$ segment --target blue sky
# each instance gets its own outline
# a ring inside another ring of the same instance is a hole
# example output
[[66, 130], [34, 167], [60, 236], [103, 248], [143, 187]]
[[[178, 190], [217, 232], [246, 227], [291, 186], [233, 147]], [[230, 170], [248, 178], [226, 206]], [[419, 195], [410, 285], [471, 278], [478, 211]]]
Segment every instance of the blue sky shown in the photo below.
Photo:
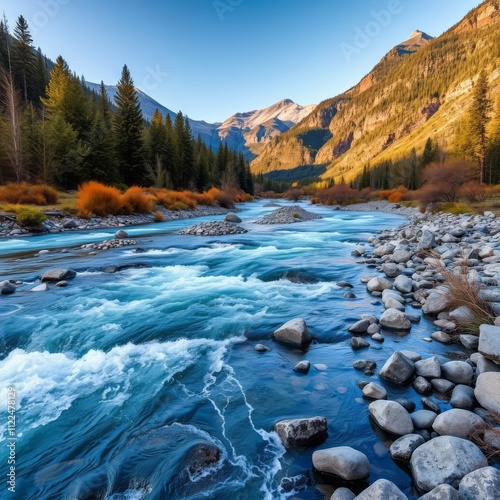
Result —
[[264, 108], [283, 98], [290, 98], [301, 104], [313, 104], [342, 92], [358, 82], [390, 48], [407, 38], [416, 28], [436, 37], [457, 22], [471, 9], [480, 4], [479, 0], [356, 0], [350, 2], [331, 0], [155, 0], [130, 1], [122, 0], [0, 0], [0, 11], [4, 10], [12, 29], [20, 13], [27, 18], [35, 43], [53, 60], [61, 53], [75, 72], [90, 81], [117, 84], [124, 63], [128, 64], [136, 85], [164, 105], [175, 111], [181, 110], [192, 118], [214, 122], [223, 120], [236, 112]]

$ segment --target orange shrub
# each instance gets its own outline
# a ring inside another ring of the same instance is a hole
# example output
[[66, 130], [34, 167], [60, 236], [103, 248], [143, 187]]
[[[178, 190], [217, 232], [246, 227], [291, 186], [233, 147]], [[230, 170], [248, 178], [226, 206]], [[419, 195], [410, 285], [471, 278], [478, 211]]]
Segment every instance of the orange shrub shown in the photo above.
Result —
[[163, 206], [169, 210], [174, 210], [195, 209], [197, 205], [196, 194], [188, 191], [180, 192], [165, 189], [155, 192], [157, 203]]
[[57, 203], [58, 197], [57, 191], [49, 186], [43, 184], [41, 185], [32, 185], [25, 182], [20, 183], [10, 183], [0, 187], [0, 202], [22, 204], [27, 204], [44, 205]]
[[158, 211], [154, 213], [154, 222], [162, 222], [164, 220], [164, 216], [163, 216], [162, 212]]
[[122, 212], [130, 214], [136, 213], [147, 214], [152, 212], [154, 204], [154, 198], [142, 188], [137, 186], [133, 186], [126, 191], [122, 196]]
[[214, 201], [216, 203], [221, 207], [226, 208], [234, 208], [234, 202], [233, 197], [229, 194], [214, 187], [213, 186], [206, 194], [211, 197]]
[[339, 184], [327, 189], [318, 192], [317, 196], [323, 205], [332, 205], [339, 204], [344, 205], [351, 204], [355, 203], [359, 201], [359, 191], [352, 189], [348, 185], [344, 184]]
[[200, 194], [196, 193], [196, 200], [198, 205], [208, 206], [212, 206], [214, 202], [214, 200], [208, 193], [204, 193]]
[[91, 181], [80, 186], [77, 194], [78, 198], [76, 206], [78, 215], [82, 217], [89, 217], [91, 213], [101, 216], [114, 215], [119, 214], [122, 210], [122, 195], [118, 189], [110, 186], [106, 186], [95, 181]]
[[249, 202], [254, 201], [254, 197], [252, 195], [242, 192], [244, 193], [237, 194], [235, 197], [235, 201], [239, 203]]
[[399, 203], [404, 200], [405, 197], [403, 193], [398, 191], [394, 191], [388, 198], [388, 201], [392, 203]]

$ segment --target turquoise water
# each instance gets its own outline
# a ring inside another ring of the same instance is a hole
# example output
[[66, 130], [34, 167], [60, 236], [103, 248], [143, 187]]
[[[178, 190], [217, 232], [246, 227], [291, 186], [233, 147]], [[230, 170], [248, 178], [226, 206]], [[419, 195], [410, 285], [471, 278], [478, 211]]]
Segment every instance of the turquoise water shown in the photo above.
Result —
[[[304, 207], [324, 216], [322, 220], [285, 226], [258, 226], [251, 222], [273, 210], [260, 201], [242, 206], [240, 215], [249, 234], [206, 238], [177, 235], [178, 230], [201, 220], [186, 220], [129, 228], [129, 234], [139, 240], [140, 254], [134, 246], [89, 256], [81, 244], [108, 239], [115, 231], [74, 232], [0, 241], [0, 279], [20, 279], [27, 282], [14, 295], [0, 298], [0, 401], [7, 401], [7, 387], [15, 386], [18, 392], [17, 498], [198, 499], [319, 499], [333, 490], [313, 474], [311, 464], [312, 449], [285, 451], [272, 427], [280, 419], [321, 415], [329, 421], [329, 438], [321, 447], [350, 445], [368, 454], [372, 464], [370, 481], [383, 477], [392, 480], [409, 495], [413, 495], [410, 475], [391, 460], [387, 447], [370, 425], [366, 402], [356, 384], [364, 376], [351, 368], [354, 360], [368, 357], [382, 364], [394, 350], [411, 349], [443, 356], [444, 348], [421, 340], [434, 330], [426, 319], [406, 337], [386, 332], [386, 343], [361, 352], [352, 352], [347, 327], [365, 313], [379, 313], [381, 307], [366, 292], [360, 277], [373, 271], [355, 263], [350, 251], [377, 231], [398, 226], [405, 219], [388, 214], [340, 212], [303, 203]], [[271, 334], [279, 325], [295, 317], [304, 317], [316, 341], [305, 354], [272, 343]], [[68, 287], [41, 293], [28, 292], [42, 271], [63, 266], [79, 271]], [[203, 475], [186, 469], [186, 458], [194, 444], [216, 445], [222, 452], [219, 462]], [[302, 359], [327, 365], [325, 372], [313, 368], [306, 377], [292, 371], [294, 364]], [[337, 286], [338, 281], [351, 281], [358, 299], [343, 299], [346, 290]], [[273, 349], [261, 355], [253, 349], [257, 341]], [[388, 387], [391, 398], [406, 394], [402, 389]], [[110, 265], [119, 266], [119, 271], [110, 275], [101, 270]], [[1, 433], [5, 441], [5, 423], [0, 421]], [[37, 255], [44, 248], [51, 252]]]

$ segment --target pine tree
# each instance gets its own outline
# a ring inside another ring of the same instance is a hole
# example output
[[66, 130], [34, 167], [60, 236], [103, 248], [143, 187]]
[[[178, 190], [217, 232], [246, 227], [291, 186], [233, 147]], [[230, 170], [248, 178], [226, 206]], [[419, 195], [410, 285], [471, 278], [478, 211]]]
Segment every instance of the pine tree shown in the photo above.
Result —
[[4, 13], [3, 19], [0, 20], [0, 69], [9, 72], [11, 71], [10, 50], [10, 38], [8, 24], [7, 20]]
[[421, 160], [421, 166], [424, 167], [435, 161], [437, 156], [437, 145], [434, 144], [431, 138], [428, 138], [425, 145], [422, 155]]
[[196, 166], [194, 151], [194, 140], [187, 115], [184, 120], [184, 124], [181, 149], [181, 166], [182, 172], [181, 179], [181, 184], [183, 188], [189, 188], [191, 183], [195, 182], [197, 177]]
[[40, 96], [37, 92], [37, 87], [35, 83], [37, 62], [33, 45], [33, 40], [29, 31], [26, 19], [21, 15], [18, 19], [13, 35], [14, 39], [12, 47], [12, 64], [14, 73], [16, 76], [18, 86], [21, 88], [24, 101], [26, 104], [28, 100], [37, 101]]
[[117, 109], [114, 118], [114, 127], [115, 139], [119, 164], [119, 171], [123, 180], [127, 185], [140, 184], [145, 181], [145, 155], [142, 132], [143, 130], [143, 117], [138, 98], [135, 90], [133, 81], [127, 66], [123, 67], [121, 78], [117, 85], [118, 89], [115, 99]]

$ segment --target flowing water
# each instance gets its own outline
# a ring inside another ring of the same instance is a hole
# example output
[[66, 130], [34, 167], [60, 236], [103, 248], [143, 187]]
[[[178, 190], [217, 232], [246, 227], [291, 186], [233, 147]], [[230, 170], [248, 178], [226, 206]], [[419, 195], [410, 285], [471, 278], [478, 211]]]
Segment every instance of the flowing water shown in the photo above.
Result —
[[[89, 256], [81, 244], [109, 239], [114, 230], [75, 232], [0, 241], [0, 279], [23, 279], [26, 283], [14, 295], [0, 298], [0, 400], [5, 407], [9, 385], [18, 391], [17, 430], [17, 498], [42, 499], [72, 498], [147, 499], [322, 499], [334, 490], [313, 473], [311, 463], [312, 449], [285, 451], [272, 427], [281, 419], [321, 415], [328, 419], [329, 437], [321, 447], [349, 445], [369, 455], [371, 466], [370, 482], [382, 477], [392, 480], [412, 498], [411, 476], [391, 460], [386, 441], [370, 424], [366, 404], [356, 383], [365, 377], [351, 367], [354, 360], [367, 357], [382, 364], [394, 350], [409, 349], [442, 356], [451, 349], [421, 340], [432, 332], [432, 324], [425, 319], [406, 336], [385, 331], [386, 343], [356, 353], [350, 348], [348, 326], [366, 312], [379, 314], [381, 305], [368, 295], [359, 277], [374, 271], [355, 263], [350, 252], [375, 232], [400, 225], [405, 219], [388, 214], [341, 212], [322, 207], [301, 205], [325, 217], [319, 221], [282, 226], [258, 226], [251, 222], [272, 210], [261, 201], [244, 205], [240, 215], [249, 234], [206, 238], [177, 235], [178, 230], [195, 222], [186, 220], [129, 228], [128, 233], [139, 240], [140, 254], [134, 246]], [[305, 354], [273, 343], [270, 335], [281, 324], [295, 317], [304, 317], [316, 341]], [[29, 292], [41, 271], [53, 268], [70, 268], [79, 272], [68, 287], [41, 293]], [[207, 470], [188, 466], [195, 445], [216, 446], [222, 452]], [[323, 366], [303, 376], [291, 369], [302, 358]], [[336, 285], [340, 281], [352, 282], [357, 299], [343, 299], [346, 290]], [[388, 386], [391, 398], [409, 394], [416, 402], [420, 399], [414, 392]], [[272, 349], [263, 355], [253, 349], [257, 341]], [[103, 272], [105, 266], [120, 266], [115, 274]], [[0, 424], [5, 448], [6, 417]], [[2, 451], [0, 468], [7, 468]]]

